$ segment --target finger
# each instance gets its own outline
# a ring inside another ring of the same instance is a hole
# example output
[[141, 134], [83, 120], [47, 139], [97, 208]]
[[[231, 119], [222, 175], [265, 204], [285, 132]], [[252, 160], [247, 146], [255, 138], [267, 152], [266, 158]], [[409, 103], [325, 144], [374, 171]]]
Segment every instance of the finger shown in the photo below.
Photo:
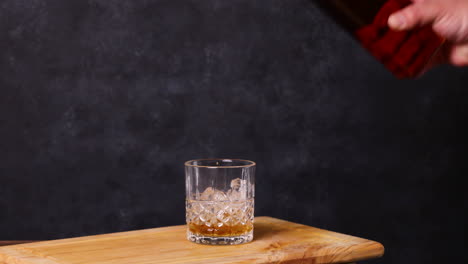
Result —
[[388, 20], [388, 23], [391, 28], [395, 30], [408, 30], [427, 25], [432, 24], [438, 17], [440, 13], [439, 9], [436, 5], [429, 1], [429, 2], [424, 1], [420, 2], [418, 2], [407, 7], [391, 15]]
[[456, 66], [460, 66], [460, 67], [464, 66], [468, 66], [468, 45], [464, 45], [462, 46], [454, 46], [452, 49], [450, 56], [450, 63]]

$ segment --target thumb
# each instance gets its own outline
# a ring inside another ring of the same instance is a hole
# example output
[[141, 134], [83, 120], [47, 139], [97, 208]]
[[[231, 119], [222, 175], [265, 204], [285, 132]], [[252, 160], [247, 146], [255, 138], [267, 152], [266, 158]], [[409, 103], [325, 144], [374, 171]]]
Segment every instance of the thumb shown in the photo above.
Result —
[[388, 20], [388, 23], [391, 28], [398, 31], [405, 30], [409, 30], [431, 24], [437, 19], [441, 12], [441, 10], [434, 4], [430, 1], [421, 1], [423, 2], [418, 2], [411, 5], [391, 15]]

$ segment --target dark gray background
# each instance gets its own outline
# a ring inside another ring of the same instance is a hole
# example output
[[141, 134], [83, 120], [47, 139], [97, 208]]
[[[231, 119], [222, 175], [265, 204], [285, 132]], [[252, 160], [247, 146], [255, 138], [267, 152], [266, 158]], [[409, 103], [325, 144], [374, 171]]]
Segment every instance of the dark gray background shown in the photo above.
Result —
[[468, 110], [468, 70], [442, 66], [416, 81], [398, 81], [308, 0], [0, 0], [0, 239], [52, 239], [180, 224], [184, 223], [184, 186], [183, 161], [203, 157], [234, 157], [258, 161], [256, 215], [267, 215], [380, 241], [386, 246], [386, 257], [369, 263], [466, 263], [467, 232], [466, 227], [467, 194], [461, 181], [466, 174], [465, 160]]

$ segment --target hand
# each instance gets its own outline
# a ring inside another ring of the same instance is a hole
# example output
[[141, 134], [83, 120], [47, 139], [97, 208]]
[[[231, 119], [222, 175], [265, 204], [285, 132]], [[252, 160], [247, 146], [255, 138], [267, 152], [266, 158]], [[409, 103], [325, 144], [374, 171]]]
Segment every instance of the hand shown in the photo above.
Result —
[[388, 23], [391, 28], [398, 31], [409, 30], [420, 27], [430, 25], [437, 34], [447, 40], [447, 41], [438, 59], [437, 63], [450, 63], [456, 66], [468, 66], [468, 0], [412, 0], [413, 4], [393, 14], [389, 18]]

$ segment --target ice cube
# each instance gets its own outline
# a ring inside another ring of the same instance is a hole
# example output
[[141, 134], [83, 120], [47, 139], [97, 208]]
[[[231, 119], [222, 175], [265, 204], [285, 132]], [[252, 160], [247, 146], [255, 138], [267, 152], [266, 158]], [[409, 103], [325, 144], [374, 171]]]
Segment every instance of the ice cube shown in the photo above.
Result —
[[236, 191], [232, 189], [230, 189], [227, 194], [230, 201], [235, 201], [240, 199], [241, 198], [240, 196], [240, 192]]
[[215, 190], [211, 187], [206, 188], [203, 192], [200, 197], [201, 200], [211, 200], [210, 198], [214, 193]]
[[224, 201], [228, 200], [228, 199], [227, 195], [224, 192], [217, 190], [216, 189], [212, 197], [213, 202], [214, 201]]
[[227, 195], [223, 192], [215, 189], [211, 187], [209, 187], [201, 194], [200, 198], [201, 200], [210, 201], [224, 201], [228, 200], [228, 199]]
[[247, 181], [239, 178], [238, 178], [231, 181], [231, 189], [228, 191], [227, 195], [231, 201], [242, 200], [247, 199]]
[[239, 178], [235, 178], [237, 179], [232, 180], [230, 186], [232, 190], [238, 191], [242, 184], [242, 180]]

